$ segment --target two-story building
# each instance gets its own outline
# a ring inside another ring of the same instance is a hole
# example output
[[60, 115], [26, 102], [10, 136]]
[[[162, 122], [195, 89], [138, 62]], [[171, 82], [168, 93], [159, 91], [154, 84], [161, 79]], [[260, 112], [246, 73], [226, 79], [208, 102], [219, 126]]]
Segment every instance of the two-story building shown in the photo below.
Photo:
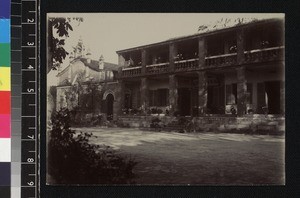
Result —
[[280, 19], [269, 19], [240, 24], [235, 26], [177, 38], [170, 39], [165, 41], [118, 51], [120, 69], [118, 74], [119, 92], [116, 102], [121, 104], [116, 107], [119, 116], [123, 117], [128, 114], [128, 109], [139, 109], [146, 112], [153, 108], [160, 109], [167, 116], [188, 116], [201, 118], [232, 117], [237, 120], [247, 117], [247, 121], [252, 118], [267, 119], [284, 119], [285, 106], [284, 49], [284, 21]]

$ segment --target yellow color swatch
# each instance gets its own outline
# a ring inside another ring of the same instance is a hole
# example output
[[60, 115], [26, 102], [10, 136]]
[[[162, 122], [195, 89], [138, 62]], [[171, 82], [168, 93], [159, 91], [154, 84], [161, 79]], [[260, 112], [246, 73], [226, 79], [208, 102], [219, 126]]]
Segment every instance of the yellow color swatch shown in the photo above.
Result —
[[11, 78], [10, 67], [0, 67], [0, 91], [10, 91], [11, 89]]

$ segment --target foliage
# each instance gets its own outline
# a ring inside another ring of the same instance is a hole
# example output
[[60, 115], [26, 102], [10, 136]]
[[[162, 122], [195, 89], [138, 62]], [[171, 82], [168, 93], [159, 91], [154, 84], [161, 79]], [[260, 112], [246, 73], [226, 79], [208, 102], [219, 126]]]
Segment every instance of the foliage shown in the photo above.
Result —
[[221, 19], [214, 22], [210, 24], [202, 25], [201, 24], [198, 28], [198, 32], [207, 32], [215, 30], [224, 28], [237, 26], [243, 24], [249, 23], [259, 20], [255, 18], [251, 18], [239, 17], [237, 18], [221, 18]]
[[151, 121], [150, 128], [152, 128], [156, 130], [160, 130], [162, 128], [163, 124], [161, 120], [157, 117], [153, 118]]
[[180, 111], [175, 111], [173, 114], [175, 117], [180, 116]]
[[52, 129], [50, 132], [50, 138], [48, 150], [49, 152], [48, 160], [49, 168], [49, 173], [55, 181], [55, 183], [62, 184], [128, 184], [133, 183], [134, 174], [133, 169], [137, 163], [132, 158], [118, 154], [108, 146], [93, 145], [88, 142], [92, 135], [91, 133], [85, 133], [81, 132], [76, 136], [75, 131], [70, 129], [70, 120], [71, 118], [69, 109], [62, 109], [52, 115]]
[[[49, 18], [48, 23], [48, 47], [49, 51], [48, 53], [49, 57], [48, 61], [48, 72], [52, 69], [56, 70], [66, 57], [68, 54], [64, 47], [66, 38], [69, 37], [69, 31], [73, 31], [73, 28], [71, 24], [71, 21], [77, 21], [78, 23], [83, 22], [83, 18], [79, 17], [69, 18], [71, 17], [63, 18], [64, 17], [59, 18], [55, 17], [56, 18]], [[53, 31], [55, 31], [55, 34], [54, 33]], [[57, 36], [55, 36], [56, 33]]]

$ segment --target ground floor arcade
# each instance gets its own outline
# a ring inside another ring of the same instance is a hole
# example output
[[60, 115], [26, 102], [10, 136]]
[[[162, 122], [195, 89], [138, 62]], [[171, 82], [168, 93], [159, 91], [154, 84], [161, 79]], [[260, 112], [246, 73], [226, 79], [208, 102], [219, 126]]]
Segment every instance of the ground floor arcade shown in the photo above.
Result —
[[203, 116], [213, 114], [223, 115], [228, 114], [241, 116], [249, 114], [284, 114], [284, 74], [280, 65], [270, 66], [243, 66], [235, 68], [219, 69], [194, 72], [190, 72], [167, 75], [161, 75], [138, 78], [126, 79], [119, 82], [120, 89], [119, 108], [118, 112], [122, 115], [126, 114], [153, 113], [165, 114], [171, 116], [175, 115], [186, 116]]

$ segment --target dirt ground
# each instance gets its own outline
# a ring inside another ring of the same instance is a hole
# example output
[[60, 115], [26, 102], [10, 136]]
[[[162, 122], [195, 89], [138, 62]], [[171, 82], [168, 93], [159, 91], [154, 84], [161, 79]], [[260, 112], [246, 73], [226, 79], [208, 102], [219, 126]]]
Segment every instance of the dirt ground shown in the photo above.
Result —
[[136, 184], [188, 184], [211, 185], [239, 185], [284, 184], [285, 180], [284, 171], [284, 154], [285, 150], [284, 143], [284, 136], [252, 135], [237, 134], [197, 133], [192, 133], [184, 134], [172, 132], [165, 132], [143, 131], [136, 129], [106, 128], [77, 128], [76, 131], [91, 132], [98, 138], [92, 138], [90, 143], [97, 144], [104, 144], [112, 147], [125, 155], [131, 155], [138, 163], [134, 170], [137, 176], [136, 180]]

